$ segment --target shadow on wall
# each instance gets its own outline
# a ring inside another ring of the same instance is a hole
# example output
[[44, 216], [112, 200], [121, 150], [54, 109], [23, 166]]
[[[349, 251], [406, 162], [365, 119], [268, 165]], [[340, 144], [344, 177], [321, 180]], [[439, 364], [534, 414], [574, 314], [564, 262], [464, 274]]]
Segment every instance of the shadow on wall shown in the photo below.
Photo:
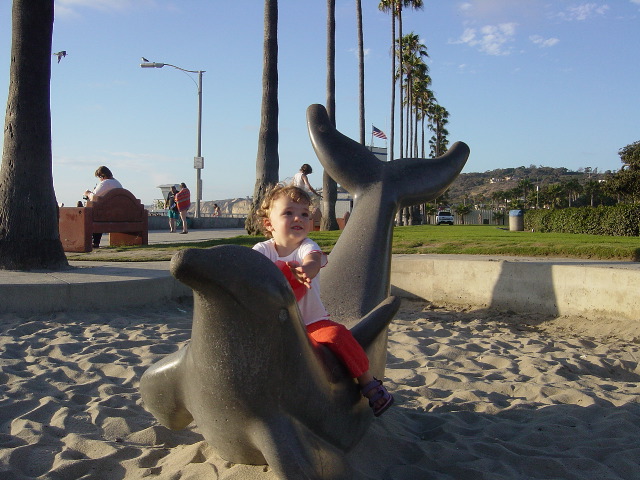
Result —
[[489, 307], [490, 309], [521, 311], [557, 316], [561, 313], [553, 279], [553, 265], [541, 263], [519, 262], [501, 262], [501, 267], [498, 277], [494, 282]]

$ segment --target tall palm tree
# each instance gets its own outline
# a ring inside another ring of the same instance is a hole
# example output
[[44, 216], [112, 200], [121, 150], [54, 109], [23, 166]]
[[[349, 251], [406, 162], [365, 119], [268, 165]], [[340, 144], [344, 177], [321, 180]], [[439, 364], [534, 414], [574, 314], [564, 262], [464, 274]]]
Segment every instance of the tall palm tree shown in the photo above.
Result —
[[[335, 0], [327, 0], [327, 102], [326, 108], [329, 118], [335, 127], [336, 124], [335, 115]], [[321, 230], [339, 230], [335, 212], [335, 207], [337, 200], [337, 184], [329, 175], [325, 170], [323, 173], [323, 214], [321, 222]]]
[[[407, 129], [405, 147], [405, 156], [411, 156], [415, 150], [412, 145], [415, 141], [415, 135], [414, 130], [415, 122], [411, 114], [416, 113], [415, 106], [415, 96], [413, 92], [414, 84], [419, 80], [423, 80], [430, 83], [430, 78], [428, 78], [428, 67], [423, 57], [428, 57], [427, 49], [425, 45], [420, 42], [420, 37], [413, 32], [404, 36], [401, 42], [398, 42], [398, 50], [402, 47], [402, 53], [400, 56], [403, 60], [401, 65], [403, 69], [398, 71], [397, 77], [401, 80], [401, 90], [405, 89], [404, 102], [406, 109], [406, 123]], [[404, 75], [404, 83], [402, 81]]]
[[[379, 5], [379, 9], [386, 11], [392, 11], [393, 32], [392, 45], [392, 56], [398, 55], [400, 77], [399, 81], [401, 86], [399, 90], [399, 103], [400, 107], [399, 124], [399, 141], [400, 158], [403, 158], [403, 130], [404, 124], [402, 106], [404, 105], [403, 100], [402, 80], [403, 68], [403, 50], [402, 41], [403, 37], [402, 24], [402, 15], [403, 7], [408, 7], [417, 10], [423, 8], [423, 0], [382, 0]], [[392, 113], [395, 106], [395, 77], [396, 73], [395, 60], [392, 63], [393, 86], [392, 105]], [[397, 17], [398, 27], [398, 39], [399, 47], [396, 52], [395, 21]], [[393, 112], [392, 114], [392, 123], [393, 121]]]
[[356, 14], [357, 26], [358, 48], [358, 60], [359, 82], [359, 120], [360, 144], [365, 145], [365, 80], [364, 57], [363, 25], [362, 22], [362, 9], [361, 0], [356, 0]]
[[396, 38], [396, 10], [395, 6], [396, 0], [382, 0], [378, 6], [379, 10], [386, 12], [391, 12], [392, 37], [391, 42], [392, 47], [391, 50], [391, 61], [392, 65], [391, 72], [391, 107], [390, 112], [389, 145], [389, 154], [388, 159], [393, 161], [394, 157], [395, 111], [396, 85], [396, 56], [395, 52]]
[[261, 225], [255, 214], [267, 191], [278, 182], [279, 164], [278, 144], [279, 140], [278, 125], [279, 106], [278, 101], [278, 40], [277, 36], [278, 14], [278, 0], [265, 0], [264, 15], [264, 36], [263, 59], [261, 122], [258, 140], [258, 149], [256, 163], [256, 180], [250, 214], [246, 217], [245, 228], [250, 235], [258, 235], [261, 230]]
[[4, 147], [0, 172], [0, 269], [27, 270], [39, 268], [56, 270], [69, 267], [59, 238], [57, 205], [53, 186], [50, 101], [51, 52], [54, 13], [54, 0], [43, 0], [36, 2], [25, 0], [14, 0], [12, 10], [12, 38], [9, 87], [4, 132]]
[[[425, 122], [428, 117], [429, 108], [432, 102], [435, 102], [435, 98], [433, 93], [428, 87], [431, 83], [431, 79], [427, 74], [427, 76], [414, 80], [413, 92], [415, 113], [415, 128], [416, 132], [414, 156], [416, 157], [420, 156], [426, 158], [425, 143]], [[418, 141], [418, 123], [420, 123], [420, 130], [421, 146], [419, 152]]]

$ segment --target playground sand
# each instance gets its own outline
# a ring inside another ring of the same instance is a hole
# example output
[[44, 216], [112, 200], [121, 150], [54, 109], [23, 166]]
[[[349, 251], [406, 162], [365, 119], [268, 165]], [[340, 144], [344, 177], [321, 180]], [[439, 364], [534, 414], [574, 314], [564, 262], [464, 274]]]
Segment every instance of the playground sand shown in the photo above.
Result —
[[[637, 479], [640, 468], [640, 326], [629, 326], [623, 331], [612, 331], [609, 325], [578, 318], [544, 319], [529, 315], [437, 307], [424, 302], [405, 301], [390, 329], [386, 385], [396, 398], [396, 405], [373, 422], [366, 436], [348, 456], [357, 479]], [[143, 479], [277, 479], [269, 467], [232, 464], [217, 456], [202, 438], [195, 424], [182, 431], [171, 431], [159, 425], [143, 407], [138, 390], [139, 380], [145, 369], [189, 340], [192, 309], [177, 302], [155, 308], [118, 310], [108, 313], [75, 312], [28, 316], [0, 315], [0, 476], [4, 479]]]

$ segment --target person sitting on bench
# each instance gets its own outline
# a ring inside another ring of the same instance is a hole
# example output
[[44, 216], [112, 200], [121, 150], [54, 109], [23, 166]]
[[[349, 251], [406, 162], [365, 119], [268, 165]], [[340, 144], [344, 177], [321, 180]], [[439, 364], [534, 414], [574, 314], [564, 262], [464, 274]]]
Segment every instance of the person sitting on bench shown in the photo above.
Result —
[[[120, 182], [114, 178], [112, 173], [108, 167], [104, 166], [101, 166], [96, 170], [95, 175], [100, 181], [92, 191], [88, 190], [84, 191], [84, 196], [87, 199], [92, 201], [96, 196], [100, 196], [115, 188], [123, 188]], [[99, 248], [102, 235], [102, 233], [92, 233], [92, 240], [93, 248]]]

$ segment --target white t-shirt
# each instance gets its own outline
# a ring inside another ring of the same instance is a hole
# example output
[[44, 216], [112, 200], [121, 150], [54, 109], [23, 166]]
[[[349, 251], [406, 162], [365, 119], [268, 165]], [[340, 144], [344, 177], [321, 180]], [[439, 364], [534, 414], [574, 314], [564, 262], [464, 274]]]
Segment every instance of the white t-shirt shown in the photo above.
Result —
[[113, 178], [107, 179], [101, 181], [94, 189], [92, 193], [95, 196], [100, 196], [105, 194], [109, 191], [116, 188], [123, 188], [119, 181]]
[[[308, 325], [321, 320], [329, 320], [329, 315], [322, 303], [320, 296], [319, 274], [311, 281], [311, 287], [304, 296], [298, 302], [304, 324]], [[312, 240], [308, 238], [301, 243], [299, 247], [286, 257], [280, 257], [277, 252], [274, 240], [272, 239], [256, 244], [253, 249], [263, 254], [274, 263], [279, 260], [285, 262], [295, 261], [302, 264], [304, 258], [311, 252], [321, 252], [320, 247]], [[327, 257], [323, 252], [323, 259], [320, 266], [324, 267], [327, 263]]]
[[300, 188], [306, 191], [308, 191], [308, 187], [306, 185], [303, 180], [303, 175], [305, 175], [301, 172], [297, 172], [294, 176], [292, 180], [292, 185], [296, 187]]

